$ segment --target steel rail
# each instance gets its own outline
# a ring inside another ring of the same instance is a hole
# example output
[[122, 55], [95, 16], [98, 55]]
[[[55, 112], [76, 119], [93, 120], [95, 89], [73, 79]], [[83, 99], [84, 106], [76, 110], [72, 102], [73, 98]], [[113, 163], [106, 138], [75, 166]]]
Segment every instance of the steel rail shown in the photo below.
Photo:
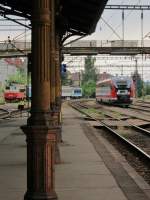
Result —
[[[145, 135], [150, 136], [150, 131], [147, 130], [140, 127], [136, 125], [131, 124], [132, 123], [127, 122], [129, 126], [130, 125], [130, 127], [140, 131], [142, 131], [142, 133], [147, 134]], [[107, 116], [109, 116], [116, 120], [117, 119], [118, 121], [122, 121], [122, 120], [111, 116], [112, 115], [107, 114]]]
[[[147, 106], [140, 106], [143, 107], [145, 108], [140, 108], [138, 105], [130, 105], [129, 108], [135, 110], [139, 110], [145, 112], [150, 112], [150, 110], [143, 109], [146, 108], [146, 107]], [[148, 108], [150, 108], [150, 107], [147, 107]]]
[[4, 119], [10, 116], [8, 115], [10, 114], [8, 110], [0, 108], [0, 119]]
[[20, 111], [21, 110], [14, 110], [10, 112], [10, 116], [8, 117], [13, 117], [17, 115], [19, 115], [25, 113], [29, 111], [29, 108], [24, 108], [24, 109]]
[[29, 108], [25, 108], [25, 109], [21, 111], [17, 109], [18, 110], [9, 111], [6, 109], [4, 109], [0, 108], [0, 119], [6, 119], [11, 118], [17, 115], [22, 114], [29, 111]]
[[[139, 131], [142, 131], [142, 134], [145, 134], [150, 137], [150, 131], [147, 130], [140, 127], [136, 125], [131, 124], [132, 123], [127, 122], [129, 126], [130, 125], [130, 127], [135, 129]], [[122, 121], [122, 120], [117, 118], [113, 117], [110, 115], [112, 118], [116, 120], [117, 119], [118, 121]], [[108, 113], [107, 116], [109, 116]]]
[[145, 102], [142, 103], [138, 102], [131, 105], [135, 106], [139, 106], [145, 108], [150, 108], [150, 104], [148, 103], [143, 103]]

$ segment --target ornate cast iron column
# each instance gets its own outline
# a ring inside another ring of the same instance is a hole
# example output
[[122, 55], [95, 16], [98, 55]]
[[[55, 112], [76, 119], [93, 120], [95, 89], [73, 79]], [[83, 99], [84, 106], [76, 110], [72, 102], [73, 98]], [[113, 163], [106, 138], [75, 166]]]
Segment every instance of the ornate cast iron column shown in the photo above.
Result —
[[56, 70], [55, 68], [56, 72], [55, 71], [56, 75], [56, 81], [55, 79], [56, 90], [55, 95], [56, 93], [56, 104], [59, 108], [60, 111], [61, 105], [61, 76], [60, 69], [61, 65], [60, 58], [60, 38], [59, 33], [56, 32], [56, 36], [55, 40], [56, 46], [56, 56], [55, 60]]
[[58, 143], [59, 143], [59, 136], [61, 131], [61, 127], [59, 121], [60, 110], [58, 106], [57, 107], [56, 98], [56, 64], [55, 60], [56, 56], [56, 47], [55, 42], [56, 38], [55, 33], [55, 0], [51, 0], [50, 11], [51, 9], [51, 28], [52, 26], [51, 34], [51, 38], [50, 45], [51, 53], [50, 70], [50, 106], [54, 116], [56, 120], [59, 125], [59, 128], [57, 129], [56, 138], [55, 155], [55, 163], [57, 164], [61, 162], [60, 159], [60, 155]]
[[[56, 51], [55, 66], [56, 66], [55, 71], [56, 76], [55, 85], [56, 89], [55, 92], [56, 98], [56, 102], [57, 108], [59, 112], [58, 113], [58, 122], [61, 126], [61, 79], [60, 64], [61, 66], [60, 57], [60, 37], [58, 32], [56, 32], [56, 36], [55, 40], [56, 46]], [[58, 141], [61, 142], [62, 140], [62, 138], [61, 129], [58, 135]]]
[[[61, 115], [61, 94], [60, 90], [61, 84], [60, 86], [61, 81], [60, 72], [59, 53], [59, 51], [57, 47], [58, 47], [57, 44], [57, 35], [55, 38], [55, 113], [57, 120], [58, 123], [60, 128], [59, 129], [57, 133], [56, 140], [57, 141], [56, 144], [56, 150], [55, 163], [57, 164], [61, 163], [61, 158], [59, 148], [59, 143], [62, 142], [62, 133], [60, 117]], [[59, 85], [59, 89], [58, 87]], [[59, 94], [58, 92], [59, 90]]]
[[51, 48], [51, 52], [50, 73], [51, 71], [50, 76], [51, 76], [50, 81], [50, 99], [51, 109], [55, 111], [53, 112], [56, 112], [55, 107], [56, 107], [55, 96], [55, 0], [51, 0], [50, 3], [51, 1], [50, 5], [51, 3], [50, 7], [51, 11], [51, 28], [52, 26], [51, 35], [51, 39], [50, 44]]
[[[55, 19], [56, 22], [55, 27], [55, 94], [56, 106], [59, 112], [58, 115], [58, 122], [61, 126], [61, 44], [61, 38], [65, 32], [61, 30], [62, 28], [61, 22], [62, 24], [63, 22], [60, 12], [61, 14], [61, 9], [62, 9], [60, 5], [60, 0], [55, 0], [55, 8], [56, 12]], [[58, 138], [59, 142], [62, 141], [61, 134], [61, 130]]]
[[27, 139], [27, 191], [25, 195], [25, 200], [53, 200], [57, 199], [54, 187], [54, 169], [56, 134], [58, 130], [58, 122], [54, 115], [53, 111], [50, 108], [50, 61], [51, 53], [50, 40], [51, 42], [50, 33], [52, 28], [51, 25], [50, 9], [51, 5], [51, 0], [32, 0], [32, 64], [32, 68], [31, 72], [32, 80], [32, 96], [31, 117], [28, 119], [27, 126], [23, 126], [22, 128], [26, 135]]

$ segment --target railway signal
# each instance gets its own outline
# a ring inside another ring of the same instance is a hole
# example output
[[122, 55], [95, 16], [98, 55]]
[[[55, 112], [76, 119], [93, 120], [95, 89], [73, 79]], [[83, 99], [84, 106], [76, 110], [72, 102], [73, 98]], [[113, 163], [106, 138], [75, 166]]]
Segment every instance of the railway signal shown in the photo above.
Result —
[[61, 72], [62, 76], [66, 75], [67, 70], [66, 67], [67, 67], [66, 64], [61, 64]]

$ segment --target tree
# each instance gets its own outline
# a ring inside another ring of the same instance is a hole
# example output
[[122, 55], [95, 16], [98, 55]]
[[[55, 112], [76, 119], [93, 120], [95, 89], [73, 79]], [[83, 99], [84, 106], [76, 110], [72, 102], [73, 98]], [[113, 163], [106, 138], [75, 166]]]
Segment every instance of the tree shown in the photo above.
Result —
[[95, 94], [96, 82], [92, 80], [88, 80], [90, 81], [85, 82], [82, 86], [83, 93], [85, 97], [95, 97]]
[[94, 65], [94, 64], [96, 60], [96, 59], [91, 56], [87, 56], [85, 59], [84, 69], [85, 67], [85, 69], [83, 73], [82, 74], [82, 85], [83, 95], [87, 97], [95, 96], [96, 81], [97, 79], [96, 69]]
[[18, 69], [17, 70], [16, 74], [12, 75], [9, 76], [7, 82], [9, 84], [13, 83], [24, 84], [26, 85], [27, 83], [27, 75], [25, 71], [26, 70], [24, 70], [20, 68]]
[[96, 74], [96, 70], [94, 64], [96, 60], [95, 58], [92, 58], [92, 56], [88, 56], [85, 58], [85, 62], [84, 67], [85, 69], [82, 75], [82, 83], [84, 83], [90, 80], [92, 80], [96, 81], [97, 76]]
[[144, 86], [143, 88], [144, 84], [142, 80], [140, 75], [136, 69], [132, 76], [134, 83], [135, 83], [136, 97], [141, 97], [143, 94]]
[[4, 88], [1, 84], [0, 87], [0, 104], [4, 104], [5, 100], [4, 99]]
[[70, 85], [72, 85], [72, 80], [68, 78], [69, 76], [69, 71], [64, 72], [66, 73], [61, 73], [61, 84], [65, 86]]
[[63, 74], [63, 76], [61, 73], [61, 81], [62, 85], [67, 85], [68, 83], [67, 78], [67, 74]]
[[146, 95], [150, 95], [150, 83], [145, 83], [145, 91]]

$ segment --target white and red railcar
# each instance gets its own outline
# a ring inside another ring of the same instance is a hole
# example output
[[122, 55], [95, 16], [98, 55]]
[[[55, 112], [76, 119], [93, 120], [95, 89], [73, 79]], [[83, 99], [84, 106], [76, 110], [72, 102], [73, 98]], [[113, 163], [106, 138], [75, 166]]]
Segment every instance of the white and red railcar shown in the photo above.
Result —
[[117, 76], [119, 77], [112, 77], [112, 78], [97, 82], [96, 87], [96, 101], [101, 102], [105, 102], [113, 104], [117, 104], [122, 105], [120, 104], [126, 105], [130, 105], [128, 104], [132, 103], [133, 99], [135, 96], [135, 89], [134, 84], [132, 78], [121, 76]]
[[13, 84], [11, 85], [6, 87], [5, 90], [4, 95], [5, 101], [13, 102], [14, 101], [21, 101], [21, 100], [26, 98], [25, 91], [25, 86], [20, 84]]

